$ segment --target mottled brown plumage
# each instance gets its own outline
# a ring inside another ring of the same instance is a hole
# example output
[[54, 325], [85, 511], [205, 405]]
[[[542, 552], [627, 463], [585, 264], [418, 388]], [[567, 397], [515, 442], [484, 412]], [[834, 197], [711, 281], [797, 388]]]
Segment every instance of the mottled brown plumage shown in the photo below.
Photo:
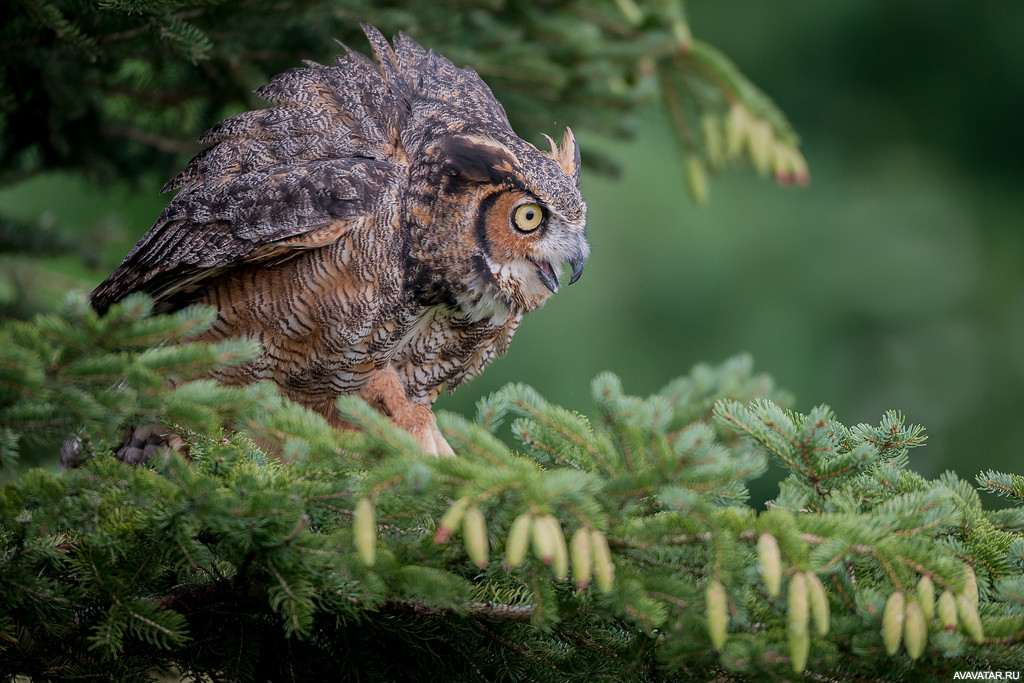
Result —
[[93, 305], [101, 312], [131, 291], [149, 291], [162, 311], [197, 302], [215, 305], [220, 312], [205, 340], [242, 336], [260, 340], [264, 351], [253, 363], [216, 372], [218, 380], [235, 385], [270, 378], [292, 399], [316, 410], [341, 427], [334, 403], [339, 394], [358, 393], [415, 436], [429, 453], [450, 453], [429, 409], [444, 386], [452, 390], [506, 350], [523, 314], [540, 306], [558, 287], [560, 267], [568, 263], [576, 280], [590, 251], [584, 236], [585, 205], [578, 191], [579, 153], [570, 131], [546, 153], [515, 136], [500, 105], [475, 71], [460, 68], [401, 34], [391, 46], [373, 27], [364, 27], [377, 61], [350, 50], [329, 67], [312, 63], [279, 75], [258, 91], [273, 106], [229, 117], [203, 136], [211, 145], [164, 189], [181, 189], [152, 228], [130, 252], [121, 266], [91, 294]]

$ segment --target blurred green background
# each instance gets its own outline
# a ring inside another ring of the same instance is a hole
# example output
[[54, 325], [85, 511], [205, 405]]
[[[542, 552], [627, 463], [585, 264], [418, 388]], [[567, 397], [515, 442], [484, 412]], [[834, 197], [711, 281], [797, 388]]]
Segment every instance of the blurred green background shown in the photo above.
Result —
[[[813, 178], [808, 188], [784, 188], [746, 172], [730, 172], [712, 182], [711, 205], [696, 208], [686, 193], [679, 150], [655, 107], [643, 118], [633, 141], [600, 139], [579, 132], [583, 150], [608, 150], [622, 162], [623, 174], [617, 179], [584, 174], [593, 256], [582, 279], [525, 320], [507, 357], [495, 361], [481, 377], [439, 402], [441, 408], [472, 415], [475, 401], [511, 380], [531, 384], [552, 400], [587, 413], [590, 381], [602, 369], [616, 372], [630, 393], [650, 394], [698, 362], [718, 362], [741, 351], [753, 354], [757, 366], [795, 394], [798, 411], [828, 402], [844, 423], [875, 422], [890, 407], [928, 428], [929, 446], [912, 454], [912, 467], [928, 477], [950, 468], [968, 476], [987, 468], [1022, 471], [1024, 394], [1024, 144], [1024, 5], [989, 2], [814, 3], [692, 0], [687, 6], [694, 35], [720, 48], [780, 105], [800, 134]], [[168, 198], [157, 193], [166, 178], [140, 177], [138, 186], [98, 189], [79, 177], [50, 175], [0, 190], [0, 213], [36, 222], [43, 242], [69, 231], [88, 232], [92, 246], [86, 253], [50, 258], [48, 270], [8, 257], [0, 265], [17, 275], [26, 311], [67, 288], [90, 289], [106, 276], [155, 219]]]
[[751, 352], [758, 367], [794, 393], [798, 411], [827, 402], [845, 424], [876, 423], [885, 410], [897, 409], [929, 430], [928, 447], [912, 452], [911, 467], [930, 477], [951, 468], [968, 477], [987, 467], [1020, 472], [1024, 447], [1024, 44], [1024, 5], [988, 2], [814, 3], [790, 1], [763, 3], [719, 0], [687, 3], [694, 34], [720, 48], [785, 111], [800, 134], [813, 178], [808, 188], [783, 188], [748, 173], [728, 173], [713, 182], [710, 205], [696, 208], [686, 195], [682, 166], [665, 123], [655, 114], [645, 120], [635, 143], [611, 145], [626, 167], [617, 182], [591, 174], [583, 180], [594, 254], [582, 279], [525, 321], [508, 355], [443, 405], [468, 412], [473, 399], [508, 381], [527, 381], [553, 400], [587, 411], [589, 379], [602, 368], [618, 372], [630, 393], [649, 394], [700, 361], [717, 362], [737, 352]]

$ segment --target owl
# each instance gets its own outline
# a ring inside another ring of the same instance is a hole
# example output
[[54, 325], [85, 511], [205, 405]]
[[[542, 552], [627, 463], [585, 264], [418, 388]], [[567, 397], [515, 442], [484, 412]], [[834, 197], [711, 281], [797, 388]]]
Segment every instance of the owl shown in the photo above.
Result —
[[401, 34], [390, 43], [373, 27], [363, 26], [375, 59], [347, 49], [330, 67], [314, 63], [282, 73], [256, 92], [272, 106], [231, 116], [207, 132], [201, 140], [211, 144], [163, 189], [179, 191], [154, 225], [90, 297], [99, 313], [132, 291], [151, 293], [160, 312], [198, 303], [216, 307], [217, 319], [199, 341], [241, 337], [259, 341], [263, 352], [246, 365], [217, 370], [212, 377], [231, 386], [272, 379], [289, 398], [324, 415], [333, 426], [347, 428], [335, 407], [338, 395], [357, 394], [413, 436], [426, 452], [442, 455], [453, 453], [438, 429], [431, 407], [443, 389], [451, 391], [479, 373], [494, 357], [505, 353], [524, 314], [543, 305], [559, 288], [567, 265], [569, 285], [579, 279], [590, 251], [585, 232], [586, 205], [579, 192], [580, 154], [571, 130], [543, 151], [515, 135], [503, 109], [481, 78]]

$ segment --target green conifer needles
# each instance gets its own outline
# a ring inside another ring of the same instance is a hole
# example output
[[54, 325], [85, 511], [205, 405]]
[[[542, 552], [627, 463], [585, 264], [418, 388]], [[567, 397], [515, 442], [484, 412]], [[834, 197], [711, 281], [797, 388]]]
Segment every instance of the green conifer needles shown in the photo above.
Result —
[[[121, 437], [124, 426], [136, 420], [165, 420], [213, 431], [240, 411], [251, 406], [274, 391], [268, 387], [231, 388], [193, 379], [219, 366], [242, 363], [259, 351], [250, 341], [232, 340], [216, 344], [162, 344], [186, 339], [206, 329], [213, 322], [214, 310], [195, 306], [167, 316], [151, 316], [152, 304], [146, 296], [132, 295], [111, 309], [110, 314], [100, 319], [81, 294], [68, 296], [62, 314], [44, 314], [29, 322], [9, 321], [0, 328], [0, 422], [6, 429], [0, 454], [7, 457], [16, 452], [11, 434], [19, 434], [18, 445], [56, 444], [79, 426], [89, 424], [90, 449]], [[178, 387], [168, 390], [170, 380]]]
[[[210, 319], [202, 309], [151, 318], [141, 297], [98, 319], [73, 301], [62, 314], [4, 326], [0, 383], [4, 452], [74, 428], [87, 447], [81, 468], [61, 474], [35, 469], [20, 471], [0, 492], [0, 675], [66, 678], [100, 672], [139, 681], [155, 668], [173, 664], [186, 673], [230, 679], [276, 678], [335, 679], [341, 670], [363, 678], [565, 680], [579, 674], [606, 680], [765, 679], [803, 674], [901, 679], [941, 678], [968, 667], [1019, 667], [1024, 636], [1024, 516], [1018, 507], [988, 512], [974, 489], [951, 473], [930, 481], [907, 470], [908, 450], [923, 443], [922, 430], [890, 412], [878, 426], [845, 427], [823, 406], [803, 415], [779, 407], [785, 398], [743, 358], [695, 369], [649, 398], [629, 396], [610, 373], [594, 379], [591, 417], [555, 406], [526, 385], [511, 385], [481, 402], [476, 421], [444, 413], [438, 419], [458, 457], [438, 459], [421, 454], [412, 440], [359, 400], [345, 398], [338, 406], [358, 431], [340, 433], [266, 389], [230, 390], [190, 378], [212, 363], [248, 358], [246, 346], [151, 345], [158, 335], [183, 340]], [[186, 456], [166, 453], [143, 467], [126, 467], [111, 457], [119, 421], [172, 415], [189, 445]], [[765, 512], [747, 505], [748, 484], [764, 473], [769, 458], [788, 474]], [[1012, 476], [985, 472], [982, 487], [1014, 491]], [[396, 670], [395, 648], [420, 663]], [[290, 461], [283, 464], [257, 446], [253, 437]], [[510, 426], [518, 450], [504, 444]]]
[[[796, 136], [780, 110], [724, 53], [692, 36], [683, 0], [567, 0], [522, 6], [498, 1], [472, 8], [459, 0], [384, 5], [364, 0], [309, 0], [296, 4], [268, 0], [183, 2], [179, 0], [105, 0], [100, 3], [62, 0], [33, 0], [12, 4], [0, 26], [0, 130], [18, 130], [0, 150], [0, 184], [43, 170], [70, 169], [134, 178], [147, 169], [168, 177], [198, 148], [193, 141], [226, 114], [261, 104], [250, 93], [277, 73], [299, 65], [303, 57], [329, 64], [339, 51], [336, 40], [365, 51], [359, 23], [371, 23], [388, 35], [404, 32], [462, 66], [471, 66], [490, 84], [519, 132], [538, 136], [554, 122], [617, 139], [630, 136], [645, 105], [657, 103], [666, 111], [685, 155], [688, 186], [696, 201], [707, 200], [709, 173], [746, 160], [762, 175], [773, 173], [781, 183], [806, 183], [809, 176]], [[590, 145], [585, 163], [608, 170], [616, 164]]]

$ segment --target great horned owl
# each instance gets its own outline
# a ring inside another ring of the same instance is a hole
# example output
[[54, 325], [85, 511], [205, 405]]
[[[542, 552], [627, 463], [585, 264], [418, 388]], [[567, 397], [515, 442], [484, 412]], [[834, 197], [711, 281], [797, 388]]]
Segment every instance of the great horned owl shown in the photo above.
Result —
[[181, 190], [116, 271], [93, 291], [90, 301], [100, 313], [131, 291], [150, 292], [162, 311], [198, 302], [216, 306], [219, 315], [204, 340], [246, 336], [262, 343], [262, 355], [244, 366], [216, 371], [215, 378], [230, 385], [272, 379], [288, 397], [325, 415], [333, 425], [344, 427], [334, 405], [339, 394], [359, 394], [410, 433], [432, 454], [451, 454], [430, 409], [443, 387], [453, 390], [506, 350], [524, 314], [542, 305], [558, 288], [563, 265], [571, 267], [570, 285], [580, 276], [590, 250], [585, 235], [585, 204], [578, 190], [580, 159], [574, 136], [567, 128], [560, 146], [547, 137], [551, 151], [541, 151], [515, 135], [502, 108], [480, 77], [400, 34], [391, 45], [375, 28], [364, 26], [377, 62], [350, 50], [329, 67], [314, 63], [282, 73], [257, 92], [273, 106], [232, 116], [207, 132], [201, 140], [212, 144], [163, 188]]

